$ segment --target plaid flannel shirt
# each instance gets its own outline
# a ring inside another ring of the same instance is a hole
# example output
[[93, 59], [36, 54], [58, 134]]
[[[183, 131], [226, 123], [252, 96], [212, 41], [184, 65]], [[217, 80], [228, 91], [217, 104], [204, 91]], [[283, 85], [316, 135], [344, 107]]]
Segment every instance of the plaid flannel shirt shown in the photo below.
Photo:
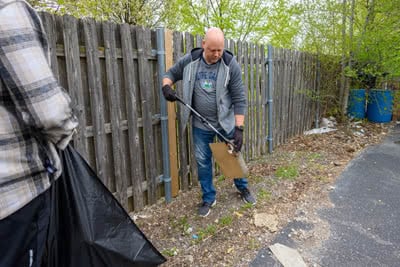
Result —
[[[77, 126], [77, 121], [70, 106], [71, 102], [70, 98], [55, 78], [49, 65], [49, 51], [46, 36], [38, 14], [23, 0], [0, 0], [0, 220], [8, 216], [21, 208], [49, 188], [51, 183], [50, 179], [56, 179], [61, 173], [60, 159], [57, 154], [56, 147], [64, 149], [72, 138], [74, 130]], [[49, 170], [48, 166], [54, 167], [56, 172]]]

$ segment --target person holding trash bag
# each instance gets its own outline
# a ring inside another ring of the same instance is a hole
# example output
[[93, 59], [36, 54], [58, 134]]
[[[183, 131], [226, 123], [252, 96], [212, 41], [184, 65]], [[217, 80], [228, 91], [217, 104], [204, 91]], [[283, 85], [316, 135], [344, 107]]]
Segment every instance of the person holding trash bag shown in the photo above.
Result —
[[[243, 143], [243, 131], [247, 101], [240, 66], [231, 52], [224, 49], [224, 35], [221, 29], [213, 27], [208, 29], [202, 42], [202, 48], [196, 48], [178, 60], [179, 61], [164, 74], [162, 92], [167, 101], [177, 101], [176, 91], [170, 87], [177, 81], [182, 80], [183, 84], [183, 99], [208, 121], [211, 125], [229, 139], [233, 139], [236, 152], [240, 151]], [[199, 117], [194, 116], [192, 121], [193, 129], [194, 155], [197, 162], [198, 174], [202, 192], [202, 202], [198, 211], [199, 216], [205, 217], [210, 213], [210, 209], [216, 204], [216, 191], [213, 184], [212, 169], [212, 153], [209, 145], [217, 134], [204, 124]], [[233, 180], [243, 200], [254, 205], [257, 201], [248, 189], [248, 179], [239, 177]], [[182, 125], [186, 127], [190, 114], [190, 110], [184, 108]]]
[[0, 266], [30, 266], [39, 267], [45, 245], [50, 214], [50, 184], [60, 176], [62, 170], [56, 149], [64, 149], [69, 143], [78, 124], [71, 108], [71, 100], [67, 93], [58, 83], [49, 65], [49, 48], [43, 26], [39, 17], [33, 8], [23, 0], [0, 0], [0, 139]]

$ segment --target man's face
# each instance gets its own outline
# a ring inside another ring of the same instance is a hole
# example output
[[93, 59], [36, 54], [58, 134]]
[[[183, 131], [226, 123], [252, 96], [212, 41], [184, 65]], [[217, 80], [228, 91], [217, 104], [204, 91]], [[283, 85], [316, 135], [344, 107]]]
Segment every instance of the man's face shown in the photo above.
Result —
[[204, 41], [203, 40], [202, 46], [204, 50], [204, 57], [207, 63], [209, 64], [213, 64], [217, 62], [222, 56], [224, 48], [224, 41], [219, 40], [215, 39], [208, 39]]

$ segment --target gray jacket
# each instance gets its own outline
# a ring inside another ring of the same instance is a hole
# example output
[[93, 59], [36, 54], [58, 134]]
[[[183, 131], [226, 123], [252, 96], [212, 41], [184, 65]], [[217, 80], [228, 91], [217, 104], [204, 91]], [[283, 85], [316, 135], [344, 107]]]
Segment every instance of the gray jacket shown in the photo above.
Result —
[[[220, 63], [216, 85], [216, 91], [218, 115], [218, 121], [222, 128], [228, 133], [232, 131], [235, 125], [235, 120], [234, 115], [245, 115], [247, 108], [247, 102], [240, 66], [231, 52], [225, 49]], [[173, 66], [165, 73], [164, 77], [171, 79], [174, 83], [180, 80], [183, 82], [183, 100], [190, 105], [192, 104], [192, 99], [196, 75], [199, 63], [202, 57], [203, 52], [203, 48], [196, 48], [184, 56]], [[190, 116], [190, 110], [186, 108], [182, 110], [181, 125], [181, 132], [185, 129]]]

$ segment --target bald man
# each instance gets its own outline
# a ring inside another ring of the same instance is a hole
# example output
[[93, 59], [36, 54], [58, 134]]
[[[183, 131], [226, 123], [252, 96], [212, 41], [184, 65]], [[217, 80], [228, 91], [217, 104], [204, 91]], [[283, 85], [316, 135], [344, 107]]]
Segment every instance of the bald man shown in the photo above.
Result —
[[[202, 42], [202, 48], [196, 48], [184, 56], [166, 72], [163, 78], [163, 95], [169, 101], [176, 101], [176, 92], [170, 87], [181, 79], [183, 83], [183, 99], [205, 118], [219, 131], [229, 139], [233, 139], [237, 152], [241, 149], [243, 141], [243, 131], [245, 115], [247, 108], [246, 94], [242, 79], [241, 69], [232, 53], [224, 48], [224, 33], [218, 28], [209, 28]], [[193, 132], [194, 152], [198, 170], [198, 176], [202, 191], [202, 202], [197, 213], [203, 217], [208, 216], [212, 207], [216, 204], [216, 191], [213, 184], [212, 161], [212, 153], [208, 143], [213, 143], [216, 133], [201, 121], [197, 116], [193, 116], [192, 122]], [[247, 179], [239, 177], [233, 181], [243, 200], [247, 203], [255, 204], [256, 200], [249, 191]], [[185, 128], [190, 118], [190, 109], [182, 109], [181, 133]]]

